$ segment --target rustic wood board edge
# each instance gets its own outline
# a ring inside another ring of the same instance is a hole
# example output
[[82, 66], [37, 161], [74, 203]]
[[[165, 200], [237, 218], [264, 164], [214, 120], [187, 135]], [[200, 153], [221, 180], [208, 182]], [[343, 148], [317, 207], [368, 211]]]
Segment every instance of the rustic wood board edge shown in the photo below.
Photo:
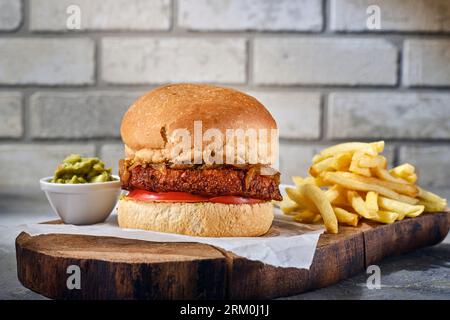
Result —
[[[291, 295], [318, 288], [325, 287], [362, 272], [369, 265], [375, 263], [388, 256], [401, 254], [422, 247], [436, 244], [444, 239], [449, 230], [450, 212], [426, 214], [414, 219], [406, 219], [392, 225], [383, 225], [364, 223], [359, 228], [341, 227], [338, 235], [322, 234], [310, 269], [280, 268], [249, 260], [210, 246], [196, 243], [184, 244], [180, 243], [162, 244], [142, 241], [140, 250], [145, 247], [153, 262], [144, 263], [138, 259], [127, 263], [126, 257], [122, 260], [112, 258], [117, 250], [122, 251], [124, 245], [130, 251], [138, 240], [84, 236], [75, 236], [79, 239], [90, 239], [78, 245], [77, 250], [94, 240], [98, 249], [100, 240], [107, 252], [96, 250], [91, 257], [77, 258], [76, 251], [63, 246], [58, 254], [51, 254], [41, 242], [47, 236], [47, 244], [62, 245], [57, 241], [64, 241], [64, 235], [50, 235], [31, 237], [23, 232], [16, 239], [17, 270], [19, 279], [25, 287], [51, 298], [68, 299], [267, 299]], [[91, 275], [105, 275], [102, 277], [87, 277], [85, 290], [68, 290], [65, 282], [68, 276], [65, 270], [71, 264], [80, 265], [82, 270], [88, 270]], [[176, 260], [155, 260], [155, 254], [159, 252], [162, 245], [164, 249], [163, 254]], [[176, 257], [183, 244], [185, 253], [195, 251], [193, 257]], [[415, 238], [415, 242], [409, 241], [411, 233]], [[45, 278], [50, 272], [52, 279]], [[77, 252], [83, 257], [84, 253]]]
[[[406, 219], [400, 223], [395, 223], [391, 225], [375, 225], [372, 223], [370, 228], [365, 228], [363, 233], [366, 257], [366, 267], [380, 261], [385, 257], [398, 255], [424, 247], [434, 245], [442, 241], [448, 233], [450, 228], [450, 212], [444, 212], [440, 213], [432, 213], [420, 215], [419, 220], [416, 218], [410, 219]], [[392, 227], [395, 232], [390, 232]], [[384, 238], [384, 242], [379, 240]]]
[[[16, 238], [16, 253], [18, 278], [24, 286], [49, 298], [66, 299], [224, 299], [226, 287], [225, 277], [227, 265], [222, 253], [209, 245], [194, 243], [154, 243], [136, 240], [107, 237], [83, 236], [59, 234], [40, 235], [32, 237], [23, 232]], [[66, 269], [71, 265], [79, 266], [81, 273], [81, 289], [69, 290], [66, 283], [69, 276]], [[128, 261], [123, 257], [115, 258], [110, 255], [119, 254], [129, 256]], [[90, 245], [96, 246], [95, 252], [87, 251]], [[53, 247], [57, 247], [56, 252], [51, 252]], [[148, 263], [149, 258], [152, 262]]]

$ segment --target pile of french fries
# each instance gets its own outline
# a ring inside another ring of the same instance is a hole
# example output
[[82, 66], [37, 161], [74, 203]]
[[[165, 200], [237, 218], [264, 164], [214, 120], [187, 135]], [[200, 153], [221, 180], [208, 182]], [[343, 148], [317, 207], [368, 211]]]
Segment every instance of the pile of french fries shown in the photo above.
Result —
[[292, 216], [295, 221], [306, 223], [320, 223], [322, 219], [328, 233], [338, 233], [338, 224], [356, 226], [361, 218], [382, 223], [392, 223], [406, 217], [413, 218], [418, 216], [425, 212], [437, 212], [445, 210], [447, 204], [446, 200], [416, 185], [417, 177], [414, 166], [410, 164], [403, 164], [388, 171], [386, 158], [380, 154], [384, 148], [384, 141], [370, 143], [354, 142], [339, 144], [328, 148], [313, 157], [312, 165], [309, 169], [310, 176], [305, 178], [294, 176], [295, 188], [286, 188], [287, 196], [278, 204], [285, 214]]

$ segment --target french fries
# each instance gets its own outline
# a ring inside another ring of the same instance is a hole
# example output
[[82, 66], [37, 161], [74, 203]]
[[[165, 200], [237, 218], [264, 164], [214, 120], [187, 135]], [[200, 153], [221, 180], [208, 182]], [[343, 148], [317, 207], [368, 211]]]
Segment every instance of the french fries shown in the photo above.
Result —
[[366, 155], [362, 155], [358, 160], [358, 165], [363, 168], [386, 168], [387, 164], [387, 160], [385, 157], [381, 156], [371, 157]]
[[299, 212], [294, 216], [293, 217], [294, 221], [296, 221], [304, 223], [313, 223], [318, 222], [321, 218], [321, 216], [315, 212], [312, 211], [308, 209], [304, 209]]
[[341, 187], [337, 185], [336, 185], [325, 191], [325, 194], [332, 205], [339, 206], [349, 206], [349, 205], [346, 194], [346, 190]]
[[348, 225], [352, 226], [356, 226], [358, 225], [359, 217], [358, 215], [350, 212], [342, 208], [338, 207], [333, 207], [334, 211], [334, 212], [339, 223]]
[[349, 167], [349, 171], [353, 173], [368, 177], [372, 176], [369, 168], [361, 167], [359, 165], [359, 161], [357, 160], [352, 160], [352, 161]]
[[350, 203], [352, 207], [358, 214], [367, 219], [370, 219], [375, 217], [376, 215], [376, 211], [375, 213], [370, 211], [365, 202], [362, 198], [357, 192], [353, 191], [348, 191], [347, 194], [348, 200]]
[[423, 205], [425, 208], [425, 212], [440, 212], [444, 210], [445, 210], [447, 202], [443, 203], [430, 202], [428, 201], [420, 200], [418, 203], [419, 205]]
[[294, 220], [303, 223], [316, 223], [322, 220], [328, 233], [337, 233], [339, 224], [351, 226], [357, 226], [361, 218], [381, 223], [389, 224], [405, 218], [414, 218], [425, 212], [436, 212], [446, 210], [447, 200], [421, 188], [416, 185], [417, 177], [414, 166], [407, 163], [387, 170], [387, 158], [379, 154], [384, 150], [384, 140], [372, 143], [352, 142], [339, 144], [325, 149], [315, 156], [309, 169], [310, 176], [305, 178], [298, 176], [292, 177], [296, 188], [286, 188], [288, 198], [278, 203], [284, 213], [292, 216]]
[[383, 168], [377, 167], [375, 167], [371, 169], [372, 173], [378, 178], [383, 180], [392, 182], [396, 183], [405, 184], [409, 184], [409, 182], [402, 178], [397, 177], [393, 176], [390, 172]]
[[411, 183], [415, 183], [417, 180], [417, 176], [415, 172], [415, 167], [410, 164], [406, 163], [405, 163], [390, 170], [390, 173], [395, 177], [401, 178]]
[[363, 177], [352, 173], [346, 172], [326, 172], [322, 177], [324, 181], [329, 183], [341, 185], [341, 186], [350, 190], [367, 191], [373, 191], [390, 198], [397, 199], [401, 199], [405, 202], [412, 204], [416, 204], [418, 201], [417, 199], [407, 196], [401, 195], [395, 191], [389, 188], [393, 186], [398, 190], [400, 185], [389, 182], [387, 182], [373, 178]]
[[341, 153], [328, 158], [327, 158], [314, 164], [310, 167], [309, 172], [313, 177], [317, 177], [321, 172], [328, 171], [339, 171], [348, 169], [351, 163], [352, 157], [350, 153]]
[[384, 141], [377, 141], [379, 142], [370, 143], [352, 142], [339, 144], [325, 149], [313, 158], [313, 164], [327, 158], [331, 157], [337, 154], [342, 153], [348, 152], [353, 153], [357, 151], [362, 151], [369, 155], [375, 156], [384, 150]]
[[378, 195], [376, 192], [370, 191], [366, 194], [365, 204], [367, 209], [371, 215], [377, 215], [375, 214], [379, 211], [378, 200]]
[[298, 189], [290, 188], [286, 188], [286, 192], [290, 199], [294, 200], [297, 203], [304, 205], [305, 208], [313, 212], [314, 212], [318, 213], [317, 208], [316, 208], [314, 203], [308, 198], [303, 195]]
[[382, 211], [380, 210], [377, 214], [377, 216], [371, 219], [377, 222], [388, 224], [390, 224], [394, 222], [398, 219], [399, 215], [398, 213], [389, 211]]
[[403, 217], [405, 216], [410, 217], [414, 217], [418, 216], [424, 211], [425, 207], [422, 205], [412, 205], [408, 204], [398, 201], [387, 198], [381, 197], [378, 198], [379, 205], [382, 209], [399, 213]]
[[419, 187], [419, 204], [424, 205], [425, 207], [425, 211], [432, 212], [437, 212], [442, 211], [446, 208], [447, 204], [447, 200], [442, 198], [435, 194], [429, 191], [427, 191]]
[[320, 188], [312, 184], [306, 184], [308, 183], [302, 185], [298, 188], [299, 192], [306, 198], [312, 202], [322, 217], [327, 231], [330, 233], [338, 233], [338, 222], [332, 207], [325, 194]]
[[293, 214], [295, 215], [298, 210], [302, 208], [302, 206], [296, 202], [292, 200], [288, 197], [284, 197], [283, 200], [278, 203], [278, 205], [283, 212], [283, 213], [288, 215]]
[[301, 185], [306, 183], [315, 184], [315, 178], [312, 177], [302, 178], [298, 176], [293, 176], [292, 179], [294, 183], [297, 187]]

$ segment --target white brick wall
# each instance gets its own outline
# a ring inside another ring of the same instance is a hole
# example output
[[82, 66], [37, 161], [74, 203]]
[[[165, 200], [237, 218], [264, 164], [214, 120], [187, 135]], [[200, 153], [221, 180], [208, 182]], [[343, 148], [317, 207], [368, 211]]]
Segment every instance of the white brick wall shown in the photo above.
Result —
[[32, 0], [30, 3], [30, 13], [31, 11], [30, 26], [31, 30], [36, 31], [67, 31], [67, 18], [71, 15], [66, 12], [69, 5], [75, 5], [79, 7], [81, 12], [81, 30], [118, 30], [122, 29], [129, 30], [169, 30], [171, 18], [170, 7], [170, 0], [107, 0], [106, 2], [103, 0]]
[[371, 138], [415, 139], [419, 138], [434, 139], [447, 139], [450, 135], [450, 94], [387, 93], [352, 93], [332, 93], [329, 98], [328, 104], [328, 138], [340, 139]]
[[87, 144], [44, 145], [38, 144], [5, 144], [0, 146], [0, 166], [1, 170], [0, 189], [0, 194], [2, 191], [11, 193], [11, 189], [20, 192], [20, 189], [27, 189], [34, 188], [35, 190], [39, 189], [39, 179], [48, 176], [52, 176], [54, 171], [63, 158], [71, 153], [79, 153], [85, 156], [94, 155], [94, 146]]
[[332, 30], [341, 31], [369, 31], [367, 27], [367, 19], [371, 13], [367, 13], [367, 8], [372, 5], [376, 5], [380, 8], [381, 18], [381, 30], [370, 30], [371, 32], [376, 31], [397, 31], [410, 32], [414, 31], [431, 32], [450, 31], [450, 1], [446, 0], [346, 0], [330, 0], [330, 25]]
[[281, 156], [279, 165], [281, 174], [281, 182], [287, 184], [293, 184], [291, 177], [295, 175], [302, 176], [307, 175], [308, 169], [311, 164], [311, 159], [321, 147], [315, 146], [305, 145], [301, 145], [289, 143], [281, 143], [279, 148], [279, 152]]
[[35, 38], [31, 39], [19, 38], [5, 39], [7, 38], [0, 38], [0, 84], [30, 84], [53, 85], [65, 85], [72, 84], [76, 85], [93, 83], [94, 79], [94, 42], [90, 39], [70, 39], [48, 38]]
[[279, 130], [279, 134], [281, 138], [300, 139], [319, 139], [321, 130], [321, 99], [320, 94], [314, 93], [286, 92], [252, 91], [247, 93], [253, 96], [266, 106], [276, 120]]
[[112, 168], [112, 172], [115, 174], [118, 174], [118, 160], [124, 158], [124, 145], [122, 144], [117, 143], [113, 144], [107, 144], [103, 145], [100, 151], [100, 156], [107, 166]]
[[30, 106], [31, 136], [35, 138], [82, 138], [105, 137], [120, 137], [120, 123], [123, 115], [134, 100], [135, 100], [142, 94], [129, 92], [102, 92], [52, 93], [48, 92], [44, 93], [39, 92], [33, 95], [30, 100]]
[[400, 162], [408, 162], [414, 165], [418, 168], [418, 173], [419, 179], [423, 185], [431, 187], [435, 189], [448, 187], [450, 176], [450, 147], [446, 145], [429, 146], [425, 145], [417, 145], [413, 146], [402, 146], [400, 149]]
[[450, 40], [422, 40], [414, 39], [405, 41], [403, 62], [404, 60], [403, 75], [404, 83], [409, 86], [450, 86]]
[[22, 8], [21, 4], [21, 0], [0, 0], [0, 31], [9, 31], [14, 30], [18, 28], [22, 20], [22, 16], [21, 12]]
[[254, 51], [254, 81], [258, 84], [302, 84], [325, 85], [394, 85], [396, 81], [396, 68], [397, 50], [392, 44], [383, 40], [322, 38], [321, 39], [301, 38], [267, 38], [255, 40]]
[[22, 119], [22, 95], [18, 92], [0, 92], [0, 138], [7, 138], [11, 137], [16, 138], [21, 136], [23, 132]]
[[[233, 87], [251, 94], [265, 104], [277, 121], [280, 131], [283, 181], [290, 182], [290, 174], [305, 174], [313, 154], [322, 148], [341, 141], [386, 139], [387, 153], [392, 162], [408, 161], [417, 165], [421, 173], [421, 182], [435, 191], [450, 190], [449, 168], [450, 120], [450, 0], [442, 0], [109, 0], [0, 0], [0, 186], [31, 186], [38, 190], [36, 178], [51, 173], [55, 164], [71, 151], [100, 156], [117, 171], [117, 162], [123, 152], [119, 136], [119, 127], [122, 114], [136, 97], [157, 85], [173, 82], [204, 82]], [[381, 12], [381, 30], [367, 30], [368, 5], [379, 5]], [[81, 30], [67, 30], [68, 5], [78, 5], [81, 11]], [[33, 164], [20, 182], [14, 175], [14, 171], [32, 159]]]
[[180, 27], [193, 30], [233, 31], [240, 30], [281, 31], [283, 30], [292, 31], [321, 31], [323, 22], [322, 19], [322, 2], [315, 0], [280, 0], [276, 1], [266, 0], [217, 0], [213, 1], [205, 0], [179, 0], [178, 22]]
[[157, 39], [135, 38], [107, 38], [102, 41], [102, 71], [103, 79], [110, 83], [129, 83], [133, 84], [146, 83], [158, 83], [190, 81], [195, 82], [217, 82], [238, 84], [246, 81], [246, 43], [244, 39], [189, 39], [185, 38]]

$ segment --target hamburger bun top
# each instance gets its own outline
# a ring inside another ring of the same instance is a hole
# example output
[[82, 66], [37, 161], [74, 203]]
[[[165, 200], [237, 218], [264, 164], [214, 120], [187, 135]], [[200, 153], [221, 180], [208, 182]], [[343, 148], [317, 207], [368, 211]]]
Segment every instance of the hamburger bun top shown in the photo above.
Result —
[[170, 154], [174, 143], [171, 139], [172, 133], [178, 129], [186, 129], [194, 136], [194, 121], [202, 121], [202, 133], [211, 128], [219, 129], [225, 135], [227, 129], [241, 130], [254, 129], [267, 129], [270, 136], [270, 130], [277, 128], [275, 120], [264, 106], [256, 99], [246, 94], [232, 89], [202, 84], [174, 84], [159, 87], [145, 94], [133, 103], [123, 117], [121, 128], [121, 134], [125, 147], [127, 158], [135, 158], [155, 163], [173, 160]]

